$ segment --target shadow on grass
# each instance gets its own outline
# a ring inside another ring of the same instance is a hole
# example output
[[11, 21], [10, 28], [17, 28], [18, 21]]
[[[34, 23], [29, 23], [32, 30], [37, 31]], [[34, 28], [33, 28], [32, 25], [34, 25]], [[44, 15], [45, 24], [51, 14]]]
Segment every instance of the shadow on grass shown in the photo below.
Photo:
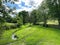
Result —
[[60, 29], [60, 26], [59, 25], [55, 25], [49, 24], [48, 26], [52, 28]]

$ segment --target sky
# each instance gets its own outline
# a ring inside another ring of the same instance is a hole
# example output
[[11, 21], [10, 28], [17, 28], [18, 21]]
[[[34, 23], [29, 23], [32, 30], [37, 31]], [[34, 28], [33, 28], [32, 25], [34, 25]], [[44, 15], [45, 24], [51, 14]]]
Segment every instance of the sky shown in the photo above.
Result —
[[14, 2], [16, 3], [14, 4], [12, 4], [9, 2], [6, 3], [7, 6], [11, 6], [9, 7], [11, 8], [15, 7], [17, 9], [14, 11], [19, 12], [23, 10], [30, 11], [34, 10], [32, 9], [37, 9], [39, 5], [40, 5], [43, 0], [19, 0]]

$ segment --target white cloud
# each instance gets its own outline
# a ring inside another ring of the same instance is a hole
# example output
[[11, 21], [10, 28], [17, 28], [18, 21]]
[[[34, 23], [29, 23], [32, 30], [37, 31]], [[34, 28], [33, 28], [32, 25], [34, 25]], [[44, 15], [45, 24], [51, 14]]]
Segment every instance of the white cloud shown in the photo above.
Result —
[[[40, 5], [43, 0], [19, 0], [19, 1], [14, 3], [18, 4], [19, 7], [22, 7], [22, 9], [18, 9], [17, 12], [24, 10], [29, 11], [30, 11], [36, 8]], [[30, 6], [32, 7], [31, 8], [25, 7], [24, 7], [20, 5], [21, 1], [26, 3], [25, 4], [25, 5]], [[32, 2], [31, 3], [31, 1], [32, 1]], [[31, 5], [31, 4], [32, 4], [33, 5]]]
[[26, 3], [25, 4], [25, 5], [29, 5], [30, 0], [21, 0]]

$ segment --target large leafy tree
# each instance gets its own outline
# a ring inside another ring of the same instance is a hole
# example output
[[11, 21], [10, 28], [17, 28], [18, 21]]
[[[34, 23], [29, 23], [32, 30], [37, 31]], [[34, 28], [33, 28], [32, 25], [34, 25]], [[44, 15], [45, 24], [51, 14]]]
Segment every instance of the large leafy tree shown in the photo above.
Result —
[[46, 2], [50, 12], [48, 12], [52, 15], [54, 15], [54, 17], [58, 19], [59, 24], [60, 26], [60, 0], [46, 0]]
[[0, 27], [2, 23], [6, 21], [4, 19], [5, 15], [3, 15], [8, 13], [5, 12], [5, 8], [2, 4], [1, 0], [0, 1]]
[[30, 17], [30, 21], [35, 25], [37, 22], [37, 10], [33, 10], [31, 13]]
[[[16, 3], [14, 2], [18, 0], [13, 0], [14, 1], [10, 0], [0, 0], [0, 14], [1, 14], [3, 19], [7, 21], [8, 19], [7, 18], [11, 19], [11, 16], [8, 14], [13, 13], [13, 10], [17, 9], [15, 7], [12, 9], [5, 4], [5, 3], [10, 2], [12, 3], [10, 4], [12, 4]], [[2, 22], [2, 21], [1, 20], [1, 22]]]
[[7, 3], [8, 1], [13, 2], [12, 0], [0, 0], [0, 28], [3, 24], [1, 23], [4, 23], [6, 21], [11, 21], [8, 19], [11, 19], [11, 15], [10, 17], [8, 14], [13, 11], [10, 7], [7, 6], [3, 3]]
[[27, 11], [23, 11], [19, 12], [19, 17], [22, 17], [23, 19], [23, 24], [27, 23], [28, 19], [29, 16]]
[[43, 26], [47, 26], [47, 20], [49, 16], [48, 15], [48, 10], [49, 10], [45, 1], [46, 0], [44, 0], [40, 6], [39, 5], [38, 11], [40, 15], [43, 22], [44, 22]]

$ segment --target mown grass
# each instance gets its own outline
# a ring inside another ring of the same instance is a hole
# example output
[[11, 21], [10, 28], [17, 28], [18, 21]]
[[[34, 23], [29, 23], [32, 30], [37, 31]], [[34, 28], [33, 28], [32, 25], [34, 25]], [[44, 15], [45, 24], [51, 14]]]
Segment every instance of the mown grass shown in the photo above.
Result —
[[[13, 30], [6, 30], [6, 31], [4, 31], [4, 33], [2, 34], [1, 38], [3, 38], [3, 39], [0, 39], [0, 45], [60, 45], [60, 30], [59, 29], [54, 29], [54, 28], [46, 28], [46, 27], [42, 27], [42, 26], [36, 26], [36, 25], [35, 26], [28, 27], [28, 25], [25, 26], [22, 26], [21, 28], [18, 28]], [[18, 30], [17, 32], [14, 33], [18, 36], [18, 39], [17, 40], [13, 40], [11, 39], [11, 36], [14, 31]], [[5, 39], [5, 40], [4, 40]]]

